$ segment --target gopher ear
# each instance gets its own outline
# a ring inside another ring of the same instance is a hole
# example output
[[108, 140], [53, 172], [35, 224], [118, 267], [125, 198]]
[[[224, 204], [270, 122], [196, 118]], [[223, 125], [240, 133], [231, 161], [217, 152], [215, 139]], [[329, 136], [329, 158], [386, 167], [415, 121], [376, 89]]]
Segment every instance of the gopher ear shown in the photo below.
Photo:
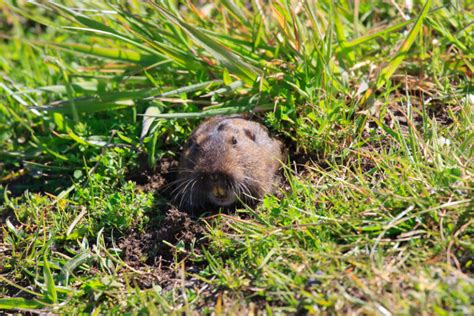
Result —
[[244, 129], [244, 132], [247, 137], [253, 141], [255, 141], [256, 138], [255, 133], [254, 133], [248, 129]]

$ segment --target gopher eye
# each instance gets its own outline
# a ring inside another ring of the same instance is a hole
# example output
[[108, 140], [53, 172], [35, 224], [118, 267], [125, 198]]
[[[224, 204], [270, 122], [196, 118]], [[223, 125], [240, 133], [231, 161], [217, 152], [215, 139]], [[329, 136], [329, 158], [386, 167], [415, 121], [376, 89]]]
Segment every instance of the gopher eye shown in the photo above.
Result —
[[255, 141], [256, 138], [254, 133], [248, 129], [244, 129], [244, 132], [247, 137], [253, 141]]
[[217, 128], [218, 131], [220, 131], [224, 130], [227, 125], [226, 123], [221, 123]]
[[233, 136], [231, 140], [232, 145], [236, 145], [238, 141], [237, 141], [236, 137]]

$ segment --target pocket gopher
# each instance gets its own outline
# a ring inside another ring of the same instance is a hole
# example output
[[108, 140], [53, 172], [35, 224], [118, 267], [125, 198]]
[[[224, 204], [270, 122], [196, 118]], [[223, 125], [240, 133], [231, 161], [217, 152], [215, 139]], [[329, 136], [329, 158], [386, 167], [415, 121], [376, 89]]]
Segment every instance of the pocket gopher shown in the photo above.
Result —
[[189, 211], [204, 210], [209, 207], [217, 207], [228, 208], [240, 203], [253, 205], [266, 194], [272, 192], [278, 179], [277, 172], [283, 159], [281, 142], [270, 137], [266, 128], [259, 123], [247, 120], [240, 117], [226, 117], [222, 116], [208, 119], [199, 125], [192, 133], [184, 147], [179, 165], [178, 177], [174, 191], [176, 195], [175, 200], [182, 208]]

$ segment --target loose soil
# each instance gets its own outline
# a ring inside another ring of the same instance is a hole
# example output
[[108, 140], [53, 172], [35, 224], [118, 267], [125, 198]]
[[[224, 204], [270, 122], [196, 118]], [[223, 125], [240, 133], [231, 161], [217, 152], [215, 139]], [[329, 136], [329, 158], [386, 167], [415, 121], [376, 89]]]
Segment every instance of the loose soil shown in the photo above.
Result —
[[[204, 228], [199, 220], [169, 204], [156, 205], [162, 217], [152, 219], [144, 231], [139, 232], [133, 231], [120, 239], [118, 245], [123, 250], [123, 259], [128, 265], [141, 273], [135, 274], [134, 281], [143, 288], [149, 288], [158, 283], [162, 288], [172, 287], [175, 282], [182, 280], [176, 263], [188, 258], [185, 263], [192, 264], [185, 269], [189, 271], [197, 271], [199, 263], [193, 261], [188, 255], [191, 245], [196, 248], [192, 252], [198, 255], [200, 247], [204, 242], [203, 238]], [[159, 162], [155, 171], [144, 168], [128, 177], [137, 183], [137, 189], [157, 195], [157, 200], [163, 197], [171, 201], [169, 188], [175, 176], [175, 171], [178, 164], [176, 160], [169, 158], [164, 158]], [[175, 244], [184, 245], [184, 250], [177, 251]]]
[[[199, 221], [195, 221], [186, 213], [180, 211], [172, 207], [166, 211], [164, 219], [157, 225], [150, 225], [142, 232], [131, 232], [127, 235], [121, 238], [118, 244], [123, 252], [123, 259], [129, 266], [141, 272], [134, 280], [143, 288], [149, 288], [158, 283], [163, 289], [181, 277], [176, 275], [177, 269], [175, 263], [186, 258], [187, 252], [177, 252], [174, 246], [179, 243], [184, 245], [185, 250], [189, 250], [191, 245], [193, 244], [199, 247], [204, 230]], [[186, 264], [193, 261], [187, 260]], [[199, 251], [198, 247], [197, 249], [193, 251]]]

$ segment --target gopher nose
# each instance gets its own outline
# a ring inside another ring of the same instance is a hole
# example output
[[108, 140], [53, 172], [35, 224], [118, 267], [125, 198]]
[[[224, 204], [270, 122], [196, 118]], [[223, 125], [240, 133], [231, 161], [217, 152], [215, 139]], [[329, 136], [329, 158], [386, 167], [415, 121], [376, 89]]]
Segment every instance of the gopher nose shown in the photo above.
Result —
[[226, 197], [226, 193], [223, 187], [219, 186], [213, 186], [212, 191], [213, 195], [218, 198], [224, 198]]

